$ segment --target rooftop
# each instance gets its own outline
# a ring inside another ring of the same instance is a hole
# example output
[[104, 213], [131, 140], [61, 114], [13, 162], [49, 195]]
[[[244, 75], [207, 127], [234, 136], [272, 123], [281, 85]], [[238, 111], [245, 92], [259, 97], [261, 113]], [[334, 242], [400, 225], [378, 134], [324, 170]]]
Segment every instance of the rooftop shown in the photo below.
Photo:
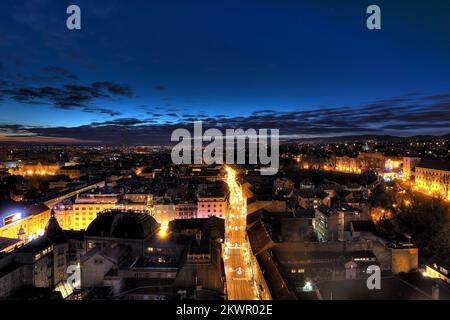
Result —
[[[321, 295], [324, 300], [413, 300], [430, 300], [431, 296], [433, 280], [426, 279], [418, 273], [413, 273], [402, 276], [395, 276], [383, 277], [381, 280], [382, 285], [380, 290], [367, 290], [366, 279], [329, 281], [318, 284]], [[448, 299], [449, 289], [441, 285], [440, 287], [440, 299]]]
[[1, 251], [16, 244], [20, 242], [20, 239], [10, 238], [0, 237], [0, 251]]
[[450, 171], [450, 161], [440, 160], [423, 160], [415, 167], [423, 168], [439, 170], [446, 171]]
[[257, 254], [266, 249], [267, 249], [273, 245], [272, 239], [268, 231], [261, 220], [257, 220], [257, 222], [250, 227], [247, 232], [249, 240], [253, 253]]
[[302, 198], [318, 198], [323, 199], [327, 197], [328, 195], [328, 193], [322, 190], [316, 189], [298, 189], [297, 192], [298, 196]]
[[159, 227], [159, 225], [153, 217], [146, 213], [128, 212], [113, 210], [98, 215], [96, 219], [91, 223], [86, 231], [86, 237], [104, 237], [119, 238], [140, 239], [144, 239], [153, 234]]
[[365, 231], [374, 232], [375, 230], [375, 226], [373, 222], [371, 221], [366, 221], [360, 220], [362, 221], [351, 221], [350, 223], [354, 231], [357, 232]]
[[325, 215], [328, 216], [330, 216], [336, 213], [336, 211], [331, 208], [324, 205], [321, 205], [316, 209]]

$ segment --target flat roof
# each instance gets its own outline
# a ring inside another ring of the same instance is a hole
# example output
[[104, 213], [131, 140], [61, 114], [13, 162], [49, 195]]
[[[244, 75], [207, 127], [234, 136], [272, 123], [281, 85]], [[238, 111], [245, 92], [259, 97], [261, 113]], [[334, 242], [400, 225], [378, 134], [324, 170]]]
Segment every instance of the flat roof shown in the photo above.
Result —
[[450, 171], [450, 161], [442, 160], [423, 160], [416, 165], [416, 168], [424, 168], [437, 170], [446, 171]]

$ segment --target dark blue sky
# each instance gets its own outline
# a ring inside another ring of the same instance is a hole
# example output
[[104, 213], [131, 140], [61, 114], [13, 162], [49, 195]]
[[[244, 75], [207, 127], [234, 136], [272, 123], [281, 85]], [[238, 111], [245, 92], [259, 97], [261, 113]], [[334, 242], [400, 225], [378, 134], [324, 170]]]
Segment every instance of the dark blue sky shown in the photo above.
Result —
[[[284, 136], [298, 137], [361, 134], [365, 133], [407, 135], [422, 133], [443, 134], [450, 132], [450, 1], [335, 1], [313, 0], [306, 1], [268, 0], [187, 1], [53, 0], [2, 0], [0, 6], [0, 140], [45, 141], [93, 140], [114, 143], [125, 134], [129, 143], [164, 142], [172, 128], [203, 119], [208, 126], [279, 128]], [[66, 30], [66, 9], [69, 4], [78, 4], [82, 11], [82, 31]], [[380, 5], [382, 12], [382, 30], [371, 31], [366, 28], [366, 7], [371, 4]]]

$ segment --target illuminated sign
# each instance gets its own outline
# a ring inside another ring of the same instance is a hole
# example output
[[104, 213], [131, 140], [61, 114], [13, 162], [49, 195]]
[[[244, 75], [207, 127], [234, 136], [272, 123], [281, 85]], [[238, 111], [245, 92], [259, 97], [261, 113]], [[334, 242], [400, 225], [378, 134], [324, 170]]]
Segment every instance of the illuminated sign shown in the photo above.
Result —
[[17, 213], [10, 215], [4, 218], [3, 221], [3, 225], [6, 226], [12, 224], [17, 221], [18, 221], [22, 218], [22, 214], [20, 213]]

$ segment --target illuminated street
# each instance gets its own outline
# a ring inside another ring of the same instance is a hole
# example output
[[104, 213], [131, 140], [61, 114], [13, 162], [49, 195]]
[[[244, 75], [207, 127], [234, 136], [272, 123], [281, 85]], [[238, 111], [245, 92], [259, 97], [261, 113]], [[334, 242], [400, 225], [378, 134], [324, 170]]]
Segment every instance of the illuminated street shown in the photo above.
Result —
[[228, 296], [228, 300], [254, 300], [260, 298], [255, 284], [254, 277], [255, 273], [251, 265], [250, 255], [250, 251], [246, 237], [246, 206], [241, 187], [236, 181], [236, 171], [229, 167], [226, 167], [227, 173], [227, 183], [230, 191], [229, 208], [225, 224], [226, 228], [225, 239], [224, 261], [226, 273], [226, 281]]

